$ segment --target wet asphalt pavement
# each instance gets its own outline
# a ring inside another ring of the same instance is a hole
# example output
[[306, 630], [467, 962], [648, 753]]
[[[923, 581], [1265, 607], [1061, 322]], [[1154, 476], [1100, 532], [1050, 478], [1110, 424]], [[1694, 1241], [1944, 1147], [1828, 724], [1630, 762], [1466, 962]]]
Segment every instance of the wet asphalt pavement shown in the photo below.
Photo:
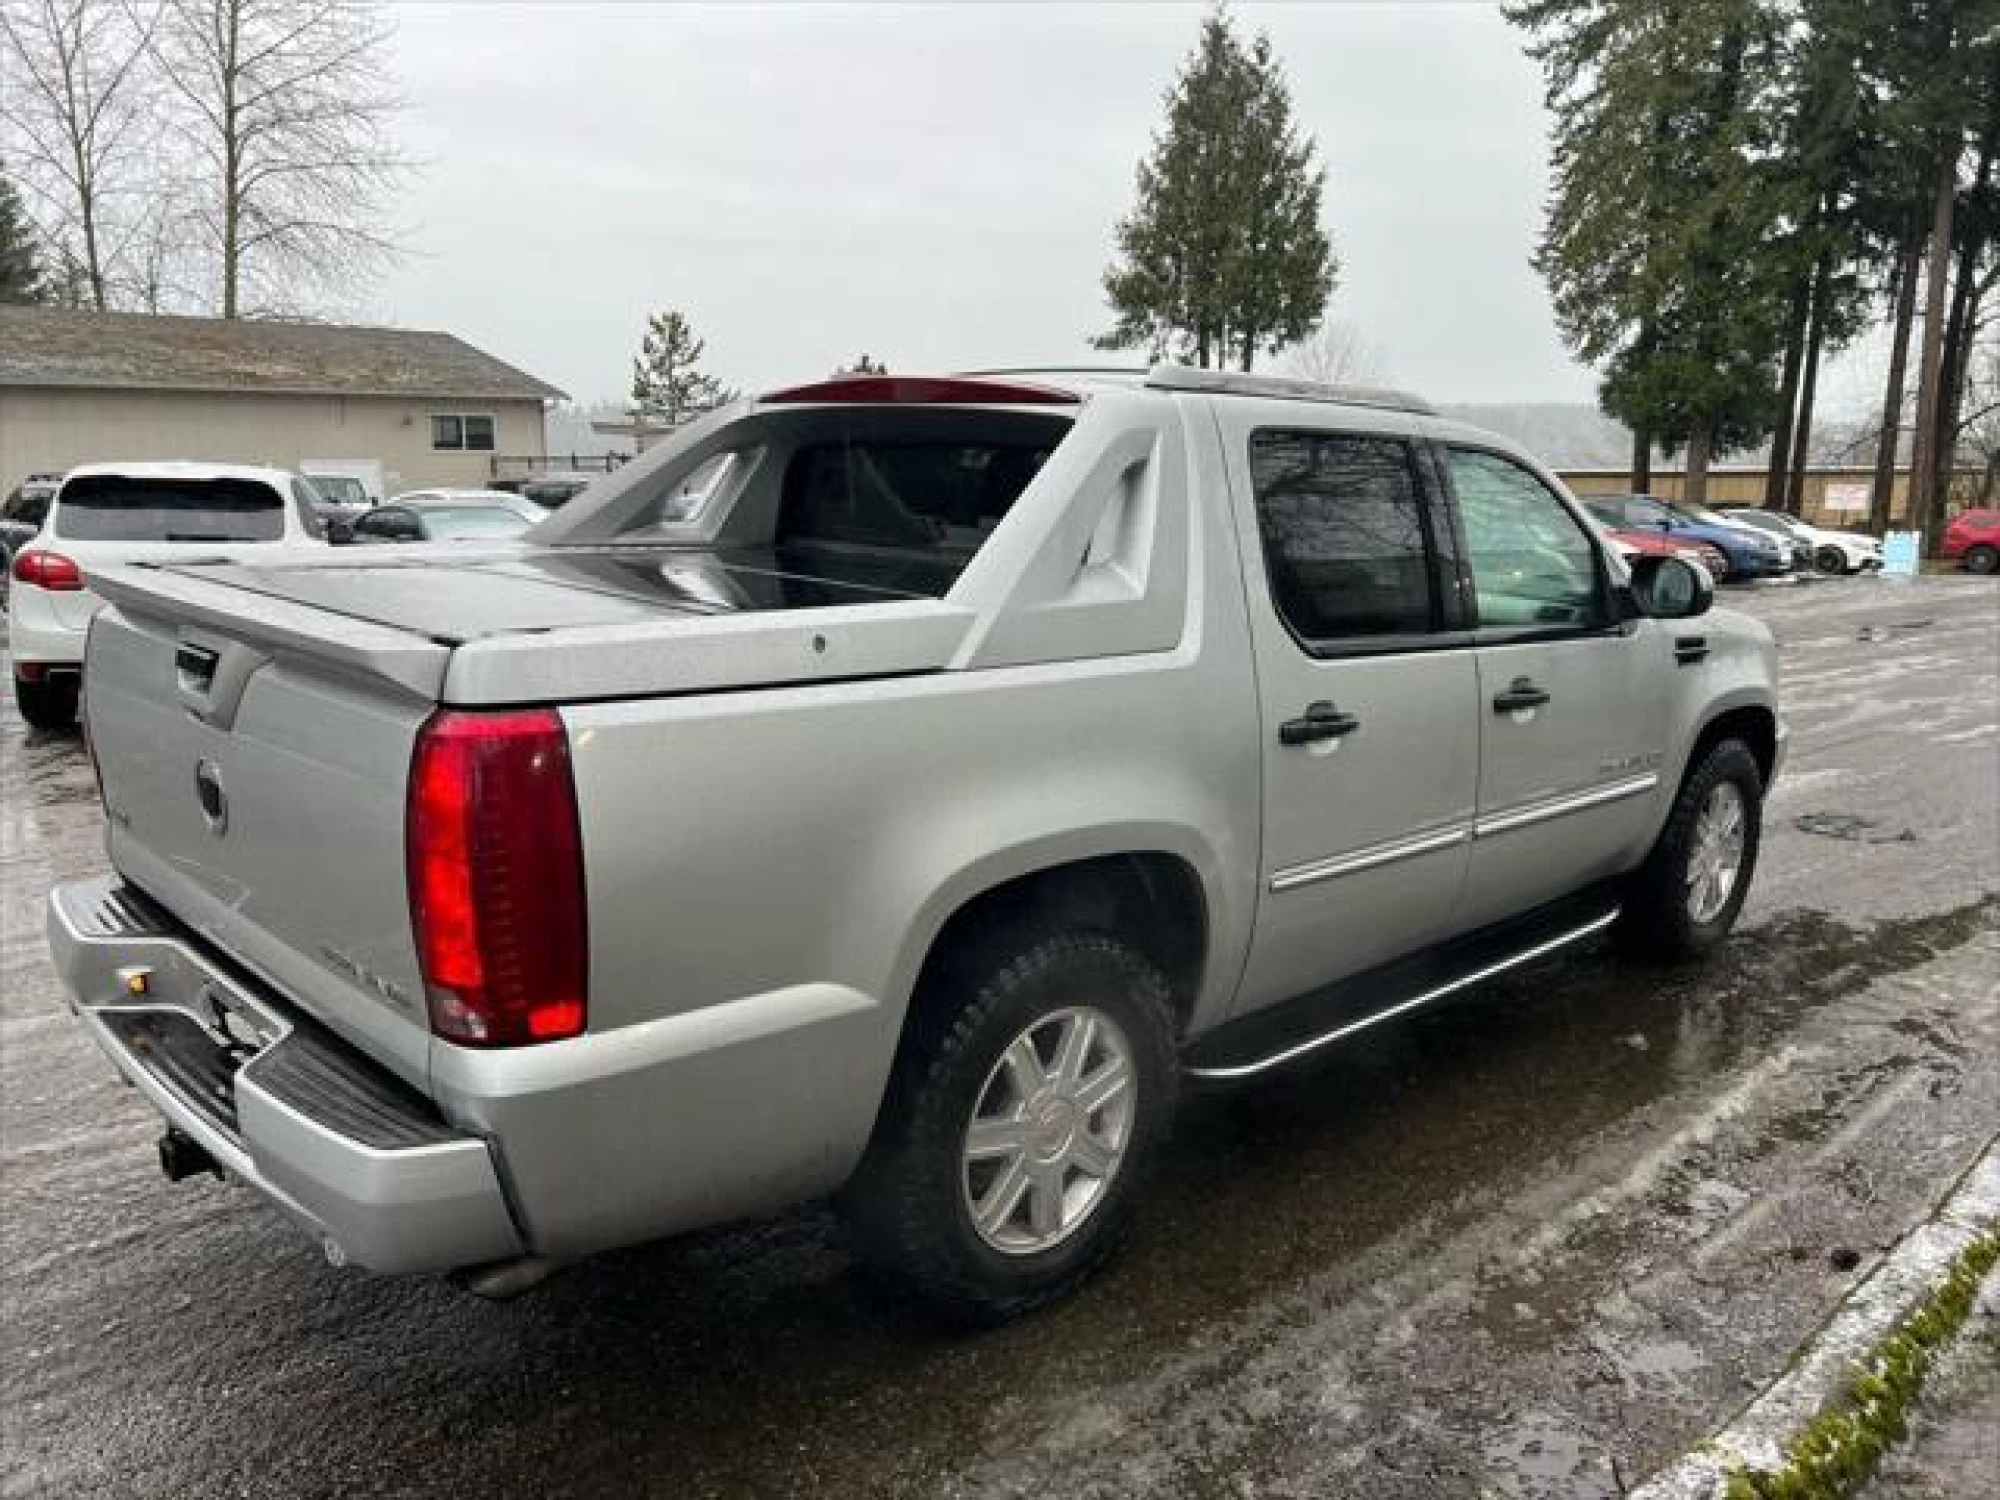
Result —
[[6, 709], [0, 836], [0, 1406], [7, 1496], [657, 1495], [1594, 1497], [1614, 1495], [1728, 1417], [2000, 1129], [2000, 587], [1977, 579], [1835, 582], [1731, 597], [1771, 622], [1783, 646], [1792, 758], [1768, 805], [1763, 862], [1740, 935], [1701, 972], [1638, 971], [1593, 952], [1488, 986], [1476, 999], [1365, 1034], [1336, 1055], [1245, 1091], [1193, 1097], [1129, 1254], [1073, 1302], [982, 1336], [929, 1327], [861, 1276], [823, 1211], [598, 1258], [509, 1305], [482, 1304], [438, 1282], [381, 1280], [325, 1266], [316, 1248], [237, 1187], [165, 1183], [153, 1161], [154, 1117], [87, 1044], [60, 1004], [40, 936], [43, 891], [102, 865], [91, 774], [76, 739], [29, 734]]

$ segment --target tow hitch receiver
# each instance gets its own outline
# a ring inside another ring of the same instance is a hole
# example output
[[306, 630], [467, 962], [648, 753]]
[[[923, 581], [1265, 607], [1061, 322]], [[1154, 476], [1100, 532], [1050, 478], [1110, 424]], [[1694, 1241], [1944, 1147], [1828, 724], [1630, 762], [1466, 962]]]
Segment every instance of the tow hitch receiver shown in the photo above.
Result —
[[205, 1172], [211, 1173], [220, 1181], [223, 1176], [222, 1169], [206, 1149], [194, 1139], [179, 1129], [170, 1127], [158, 1140], [157, 1147], [162, 1171], [169, 1181], [178, 1183], [191, 1176]]

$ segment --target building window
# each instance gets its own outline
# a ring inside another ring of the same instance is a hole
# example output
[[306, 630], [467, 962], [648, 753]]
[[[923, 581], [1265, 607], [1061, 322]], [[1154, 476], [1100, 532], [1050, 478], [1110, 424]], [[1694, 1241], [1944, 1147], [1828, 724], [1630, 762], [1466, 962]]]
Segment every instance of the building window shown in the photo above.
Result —
[[489, 415], [434, 415], [430, 418], [433, 450], [492, 452], [495, 448], [495, 419]]

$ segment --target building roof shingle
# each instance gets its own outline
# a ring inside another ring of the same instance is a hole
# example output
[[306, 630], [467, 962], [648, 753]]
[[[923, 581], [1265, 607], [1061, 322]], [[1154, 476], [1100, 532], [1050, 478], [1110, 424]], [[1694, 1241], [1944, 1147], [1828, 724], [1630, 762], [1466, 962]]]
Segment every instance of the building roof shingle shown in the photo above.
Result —
[[308, 323], [181, 317], [0, 305], [0, 388], [15, 386], [430, 397], [457, 399], [545, 399], [562, 397], [563, 392], [443, 332]]

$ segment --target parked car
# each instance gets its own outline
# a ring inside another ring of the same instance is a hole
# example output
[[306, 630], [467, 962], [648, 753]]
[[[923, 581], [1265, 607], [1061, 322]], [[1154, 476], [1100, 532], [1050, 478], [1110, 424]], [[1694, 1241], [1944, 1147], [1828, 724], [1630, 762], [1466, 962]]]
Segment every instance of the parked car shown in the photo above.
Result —
[[566, 472], [551, 472], [528, 477], [522, 481], [519, 492], [524, 497], [550, 509], [560, 508], [589, 486], [598, 476], [586, 473]]
[[1961, 561], [1968, 571], [1980, 574], [1990, 574], [2000, 571], [2000, 509], [1973, 508], [1960, 512], [1947, 526], [1941, 546], [1942, 557]]
[[395, 497], [392, 503], [422, 506], [450, 505], [497, 506], [511, 511], [532, 525], [548, 518], [551, 510], [526, 498], [521, 493], [491, 488], [434, 488], [406, 492]]
[[375, 502], [360, 479], [349, 476], [304, 476], [312, 491], [311, 510], [324, 532], [330, 533], [335, 529], [351, 523], [370, 510]]
[[405, 493], [329, 533], [329, 541], [360, 544], [435, 541], [501, 540], [518, 536], [546, 514], [519, 497], [498, 492], [439, 489]]
[[161, 1161], [173, 1178], [217, 1169], [263, 1193], [344, 1261], [383, 1271], [463, 1270], [474, 1289], [514, 1291], [569, 1258], [835, 1194], [865, 1249], [928, 1301], [978, 1320], [1015, 1314], [1068, 1291], [1113, 1251], [1184, 1082], [1247, 1080], [1603, 931], [1668, 956], [1707, 954], [1729, 934], [1757, 863], [1761, 801], [1784, 756], [1772, 638], [1760, 622], [1712, 608], [1704, 571], [1669, 556], [1622, 564], [1543, 465], [1408, 398], [1164, 366], [1146, 377], [838, 378], [723, 407], [595, 487], [505, 559], [435, 549], [413, 569], [284, 563], [106, 571], [88, 708], [114, 874], [52, 893], [50, 943], [84, 1027], [166, 1121]]
[[1729, 575], [1728, 555], [1709, 542], [1675, 540], [1656, 531], [1652, 532], [1607, 526], [1602, 516], [1590, 507], [1589, 499], [1584, 499], [1584, 504], [1588, 513], [1604, 527], [1605, 534], [1619, 550], [1628, 563], [1640, 556], [1672, 556], [1701, 563], [1715, 582], [1725, 581]]
[[56, 490], [39, 531], [13, 554], [10, 566], [10, 649], [16, 701], [23, 718], [35, 727], [59, 728], [75, 721], [87, 632], [101, 601], [85, 580], [100, 567], [175, 556], [222, 557], [259, 556], [322, 541], [322, 528], [312, 512], [313, 490], [299, 475], [279, 469], [185, 462], [95, 463], [71, 470]]
[[9, 556], [16, 552], [40, 530], [45, 520], [49, 504], [61, 482], [59, 473], [31, 473], [7, 495], [4, 504], [0, 504], [0, 548], [4, 548]]
[[1723, 507], [1719, 512], [1724, 518], [1757, 529], [1792, 545], [1807, 558], [1807, 565], [1822, 574], [1837, 575], [1879, 570], [1882, 564], [1880, 539], [1861, 533], [1833, 530], [1814, 526], [1788, 514], [1750, 507]]
[[1729, 521], [1706, 509], [1662, 501], [1648, 496], [1592, 497], [1585, 502], [1594, 516], [1615, 529], [1651, 532], [1673, 540], [1708, 543], [1722, 551], [1728, 560], [1728, 577], [1733, 581], [1782, 576], [1792, 570], [1795, 560], [1789, 547], [1755, 528]]
[[305, 459], [300, 461], [299, 470], [332, 504], [360, 509], [380, 503], [387, 495], [384, 466], [380, 460], [354, 459]]

